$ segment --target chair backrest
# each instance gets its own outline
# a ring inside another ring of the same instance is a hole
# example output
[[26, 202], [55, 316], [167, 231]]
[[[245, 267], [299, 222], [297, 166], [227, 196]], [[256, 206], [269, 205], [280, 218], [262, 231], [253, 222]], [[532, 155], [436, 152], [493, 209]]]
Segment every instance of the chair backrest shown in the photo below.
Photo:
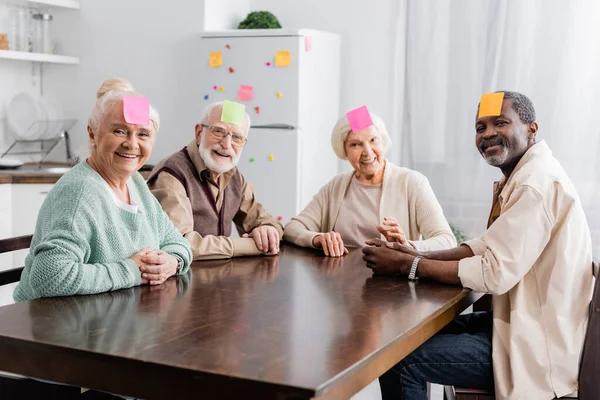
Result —
[[[600, 277], [596, 276], [592, 300], [590, 307], [590, 315], [583, 349], [579, 375], [579, 388], [578, 395], [580, 400], [586, 400], [597, 399], [600, 392], [600, 380], [598, 377], [598, 371], [600, 371]], [[598, 265], [596, 262], [594, 266], [594, 271], [598, 271]]]
[[[0, 254], [29, 248], [32, 239], [32, 235], [26, 235], [22, 236], [0, 240]], [[20, 267], [7, 270], [0, 271], [0, 286], [19, 281], [24, 267]]]

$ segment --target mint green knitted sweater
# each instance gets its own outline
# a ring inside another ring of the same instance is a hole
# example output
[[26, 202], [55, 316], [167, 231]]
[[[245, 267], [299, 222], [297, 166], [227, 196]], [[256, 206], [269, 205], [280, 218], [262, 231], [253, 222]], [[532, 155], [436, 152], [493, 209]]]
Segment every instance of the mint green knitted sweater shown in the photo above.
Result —
[[148, 189], [142, 176], [137, 172], [129, 182], [129, 189], [132, 200], [137, 203], [139, 212], [135, 214], [122, 209], [116, 204], [104, 184], [103, 178], [84, 161], [77, 165], [60, 179], [48, 194], [39, 212], [37, 223], [21, 279], [13, 294], [15, 301], [22, 301], [34, 298], [99, 293], [140, 285], [142, 276], [137, 265], [130, 257], [143, 248], [159, 249], [182, 258], [185, 262], [180, 274], [188, 272], [192, 256], [188, 241], [178, 232], [155, 198]]

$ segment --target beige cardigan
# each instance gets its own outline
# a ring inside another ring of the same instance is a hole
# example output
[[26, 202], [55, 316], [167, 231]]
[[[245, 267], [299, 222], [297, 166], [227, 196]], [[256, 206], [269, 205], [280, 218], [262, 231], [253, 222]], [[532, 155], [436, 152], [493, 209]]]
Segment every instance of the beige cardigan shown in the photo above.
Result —
[[[422, 251], [448, 249], [456, 246], [456, 240], [444, 216], [443, 211], [434, 194], [426, 177], [415, 171], [397, 166], [386, 160], [382, 189], [380, 208], [380, 221], [373, 221], [373, 225], [380, 224], [384, 217], [392, 217], [397, 220], [401, 228], [415, 248]], [[300, 246], [313, 248], [312, 241], [317, 234], [332, 231], [337, 219], [341, 205], [355, 172], [351, 171], [339, 174], [320, 190], [300, 214], [287, 224], [284, 230], [284, 239]]]

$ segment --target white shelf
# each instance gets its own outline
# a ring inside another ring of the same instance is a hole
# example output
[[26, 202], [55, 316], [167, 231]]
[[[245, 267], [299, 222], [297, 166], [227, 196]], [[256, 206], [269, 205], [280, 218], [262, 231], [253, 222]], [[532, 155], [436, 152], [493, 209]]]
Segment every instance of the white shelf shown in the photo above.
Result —
[[0, 59], [7, 59], [27, 61], [50, 63], [65, 64], [70, 64], [74, 65], [79, 64], [79, 58], [77, 57], [59, 55], [47, 54], [24, 52], [5, 50], [0, 50]]
[[54, 8], [75, 9], [80, 9], [80, 4], [79, 0], [25, 0], [27, 3], [32, 4]]

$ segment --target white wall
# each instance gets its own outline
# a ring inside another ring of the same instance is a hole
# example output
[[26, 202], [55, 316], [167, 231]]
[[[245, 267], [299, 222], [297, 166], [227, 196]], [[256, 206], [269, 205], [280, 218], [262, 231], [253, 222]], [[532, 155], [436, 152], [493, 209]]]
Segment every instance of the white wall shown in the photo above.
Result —
[[39, 75], [33, 72], [33, 67], [32, 63], [5, 59], [0, 59], [0, 155], [11, 145], [14, 138], [7, 130], [5, 122], [6, 114], [6, 110], [11, 100], [17, 93], [26, 92], [36, 97], [39, 96]]
[[[14, 95], [20, 92], [27, 92], [35, 96], [39, 95], [39, 83], [36, 73], [34, 78], [32, 72], [32, 64], [14, 60], [0, 59], [0, 154], [3, 153], [12, 142], [13, 137], [9, 134], [5, 128], [5, 124], [2, 120], [6, 118], [6, 109], [10, 101]], [[0, 33], [8, 33], [8, 9], [4, 3], [0, 0]]]
[[[279, 0], [251, 0], [252, 11], [266, 10], [272, 12], [279, 20], [283, 28], [295, 29], [309, 28], [322, 30], [340, 34], [342, 43], [340, 115], [365, 103], [370, 110], [383, 118], [390, 125], [393, 110], [390, 105], [392, 97], [391, 89], [393, 36], [392, 21], [392, 9], [394, 0]], [[340, 168], [346, 170], [351, 168], [347, 162], [340, 162]]]
[[215, 30], [236, 29], [239, 24], [251, 10], [251, 0], [204, 0], [204, 26], [206, 30]]
[[73, 150], [84, 149], [87, 145], [86, 123], [95, 101], [95, 93], [104, 79], [115, 77], [127, 78], [132, 82], [137, 91], [149, 97], [161, 116], [160, 131], [149, 163], [155, 163], [167, 155], [183, 147], [186, 143], [169, 141], [169, 135], [174, 132], [189, 132], [190, 141], [194, 135], [193, 129], [200, 112], [193, 100], [202, 94], [187, 83], [185, 77], [194, 73], [195, 66], [200, 62], [200, 55], [195, 50], [198, 43], [198, 35], [203, 30], [204, 0], [173, 0], [168, 2], [155, 0], [103, 0], [99, 1], [82, 1], [80, 12], [57, 15], [54, 21], [55, 33], [64, 53], [81, 56], [81, 64], [75, 68], [53, 68], [44, 73], [44, 94], [61, 103], [68, 114], [79, 119], [72, 135]]
[[[162, 122], [154, 152], [149, 162], [154, 163], [186, 144], [169, 141], [169, 132], [189, 132], [191, 140], [193, 126], [200, 111], [193, 100], [202, 94], [186, 83], [185, 76], [195, 73], [195, 64], [206, 61], [195, 51], [198, 35], [206, 23], [208, 28], [217, 29], [232, 28], [251, 10], [269, 10], [277, 16], [285, 29], [311, 28], [339, 33], [342, 38], [341, 100], [340, 114], [364, 104], [390, 124], [392, 115], [390, 87], [393, 40], [392, 14], [393, 0], [307, 0], [303, 1], [281, 0], [176, 0], [169, 2], [153, 0], [103, 1], [82, 1], [80, 11], [56, 14], [54, 21], [54, 31], [62, 53], [81, 56], [81, 65], [74, 67], [44, 66], [43, 94], [63, 105], [67, 117], [75, 117], [80, 121], [72, 130], [72, 146], [75, 151], [86, 147], [86, 121], [94, 103], [96, 90], [103, 80], [110, 77], [125, 77], [132, 81], [137, 90], [150, 97], [161, 114]], [[31, 84], [31, 63], [22, 63], [12, 66], [10, 74], [2, 74], [5, 63], [12, 62], [0, 60], [0, 105], [15, 94], [5, 89], [4, 80], [20, 90], [36, 90]], [[347, 162], [340, 162], [341, 167], [348, 169]]]
[[[49, 71], [55, 68], [67, 69], [74, 68], [73, 66], [33, 63], [34, 62], [4, 59], [0, 59], [0, 155], [13, 143], [15, 138], [13, 133], [9, 130], [5, 120], [7, 117], [7, 108], [14, 95], [25, 92], [37, 99], [42, 94], [41, 71]], [[8, 3], [15, 3], [0, 0], [0, 33], [9, 33], [9, 43], [11, 39], [8, 27], [8, 10], [6, 7]], [[66, 158], [65, 147], [60, 143], [54, 150], [50, 156], [56, 159], [64, 160]], [[11, 155], [10, 158], [16, 158], [26, 161], [36, 161], [42, 158], [40, 155], [23, 155], [17, 156]], [[39, 150], [38, 144], [28, 146], [31, 151]], [[77, 11], [54, 10], [53, 14], [65, 12], [68, 13]], [[35, 10], [46, 10], [46, 8], [35, 8], [30, 4], [29, 6], [32, 12]], [[21, 146], [20, 150], [27, 149]]]

